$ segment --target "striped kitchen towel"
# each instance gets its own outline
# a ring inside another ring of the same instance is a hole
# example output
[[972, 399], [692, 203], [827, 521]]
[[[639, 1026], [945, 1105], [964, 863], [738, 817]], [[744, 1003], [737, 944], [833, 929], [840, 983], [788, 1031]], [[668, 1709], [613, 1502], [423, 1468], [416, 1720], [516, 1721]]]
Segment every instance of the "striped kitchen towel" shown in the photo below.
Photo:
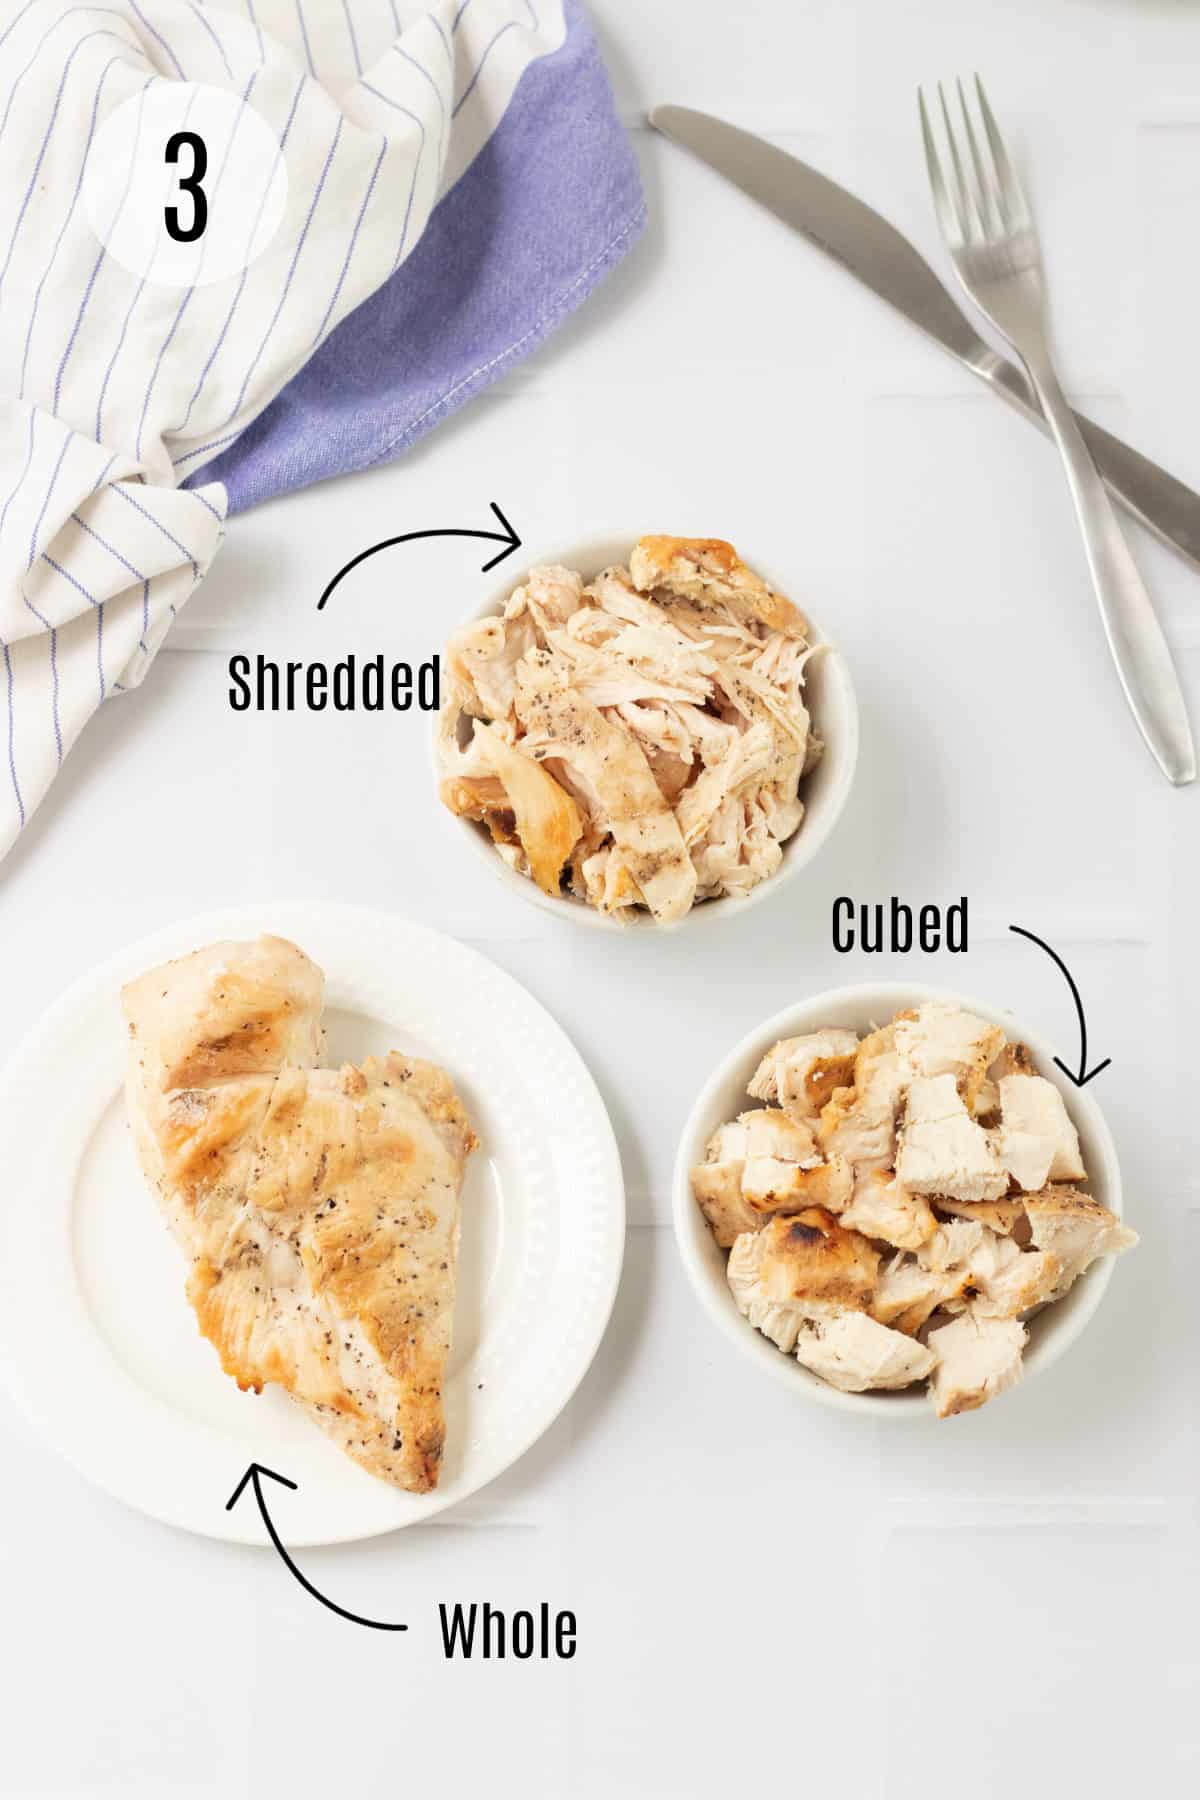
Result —
[[392, 457], [537, 344], [623, 254], [645, 218], [635, 166], [578, 0], [175, 0], [20, 0], [0, 9], [0, 762], [0, 856], [11, 846], [98, 704], [140, 681], [221, 544], [227, 515], [277, 492]]

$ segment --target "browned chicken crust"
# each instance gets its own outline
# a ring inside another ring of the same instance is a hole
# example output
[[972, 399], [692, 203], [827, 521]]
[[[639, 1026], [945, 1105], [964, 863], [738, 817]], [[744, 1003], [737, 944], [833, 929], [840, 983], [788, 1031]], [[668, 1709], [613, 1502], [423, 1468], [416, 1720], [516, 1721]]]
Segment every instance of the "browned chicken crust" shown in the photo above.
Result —
[[663, 587], [702, 606], [717, 601], [727, 605], [736, 616], [755, 619], [787, 636], [805, 636], [808, 626], [805, 617], [786, 597], [774, 591], [742, 561], [731, 542], [715, 538], [696, 539], [652, 534], [641, 537], [631, 554], [630, 571], [635, 585], [644, 592]]
[[879, 1251], [857, 1232], [844, 1230], [834, 1217], [822, 1208], [814, 1207], [792, 1216], [774, 1218], [765, 1228], [765, 1245], [760, 1274], [762, 1293], [770, 1301], [798, 1301], [865, 1310], [870, 1302], [880, 1259]]

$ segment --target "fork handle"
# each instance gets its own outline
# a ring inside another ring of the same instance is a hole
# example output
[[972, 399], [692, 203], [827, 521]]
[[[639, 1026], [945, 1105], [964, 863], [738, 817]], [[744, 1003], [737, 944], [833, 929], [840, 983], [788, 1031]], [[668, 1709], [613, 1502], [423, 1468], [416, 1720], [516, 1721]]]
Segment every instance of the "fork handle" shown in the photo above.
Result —
[[1195, 750], [1182, 690], [1167, 641], [1089, 449], [1048, 358], [1038, 351], [1023, 357], [1062, 457], [1109, 646], [1127, 699], [1147, 746], [1168, 779], [1176, 786], [1196, 780]]

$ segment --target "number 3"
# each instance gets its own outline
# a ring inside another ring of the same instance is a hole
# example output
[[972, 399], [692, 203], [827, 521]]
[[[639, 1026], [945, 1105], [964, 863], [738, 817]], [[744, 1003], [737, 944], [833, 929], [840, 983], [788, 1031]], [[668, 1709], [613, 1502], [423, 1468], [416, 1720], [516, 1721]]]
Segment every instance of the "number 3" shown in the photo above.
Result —
[[206, 229], [208, 208], [206, 197], [201, 186], [207, 167], [207, 153], [204, 141], [198, 134], [188, 131], [180, 131], [172, 134], [166, 144], [165, 159], [168, 164], [178, 163], [180, 150], [186, 145], [192, 152], [192, 169], [188, 176], [179, 175], [178, 182], [179, 190], [190, 195], [192, 202], [192, 220], [187, 227], [181, 226], [178, 207], [169, 206], [164, 209], [164, 217], [167, 233], [174, 241], [189, 243], [200, 238]]

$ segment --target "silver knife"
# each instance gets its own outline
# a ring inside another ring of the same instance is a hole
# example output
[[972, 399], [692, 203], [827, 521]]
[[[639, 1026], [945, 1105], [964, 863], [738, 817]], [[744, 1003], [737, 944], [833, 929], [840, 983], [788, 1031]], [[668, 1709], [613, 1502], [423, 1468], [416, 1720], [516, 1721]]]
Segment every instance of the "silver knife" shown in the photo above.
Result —
[[[1029, 381], [1023, 371], [987, 344], [913, 245], [878, 213], [815, 169], [768, 142], [706, 113], [666, 104], [650, 111], [650, 123], [667, 137], [682, 145], [834, 259], [944, 348], [1047, 434], [1049, 430]], [[1200, 567], [1200, 495], [1097, 424], [1079, 415], [1079, 424], [1108, 487], [1124, 507], [1154, 534]]]

